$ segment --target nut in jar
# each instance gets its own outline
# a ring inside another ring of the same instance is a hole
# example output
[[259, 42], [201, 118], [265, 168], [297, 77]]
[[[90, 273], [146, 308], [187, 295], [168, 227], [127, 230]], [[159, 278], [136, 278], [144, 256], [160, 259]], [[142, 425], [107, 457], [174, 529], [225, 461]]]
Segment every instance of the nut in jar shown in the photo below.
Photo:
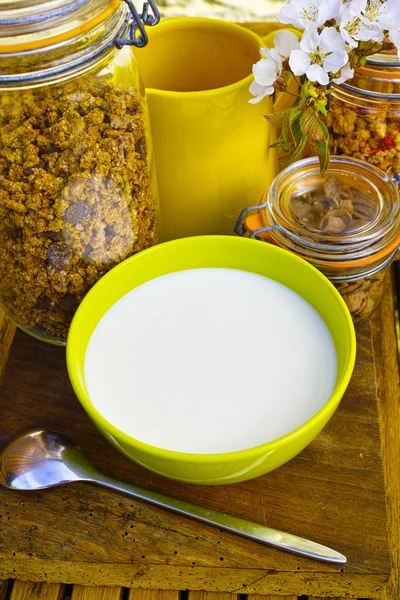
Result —
[[365, 273], [362, 278], [358, 278], [341, 281], [331, 278], [332, 282], [343, 298], [352, 316], [354, 321], [357, 321], [370, 316], [378, 306], [383, 294], [388, 273], [389, 273], [392, 257], [390, 257], [387, 265], [381, 268], [378, 272], [370, 274]]
[[255, 208], [244, 209], [236, 225], [236, 232], [242, 235], [249, 231], [251, 237], [265, 240], [292, 251], [312, 264], [328, 277], [342, 296], [355, 322], [369, 317], [377, 307], [383, 295], [387, 275], [400, 243], [400, 208], [397, 188], [390, 177], [378, 168], [360, 160], [333, 155], [330, 167], [323, 178], [319, 172], [317, 157], [305, 159], [291, 165], [280, 173], [266, 192], [256, 214], [248, 216]]

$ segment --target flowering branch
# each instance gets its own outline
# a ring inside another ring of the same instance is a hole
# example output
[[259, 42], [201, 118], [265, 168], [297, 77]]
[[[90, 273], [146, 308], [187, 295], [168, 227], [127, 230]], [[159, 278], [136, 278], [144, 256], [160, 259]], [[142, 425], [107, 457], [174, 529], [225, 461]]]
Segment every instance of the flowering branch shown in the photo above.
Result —
[[355, 68], [365, 66], [368, 56], [395, 47], [400, 51], [400, 0], [288, 0], [280, 10], [279, 19], [282, 23], [291, 25], [303, 31], [300, 41], [294, 33], [282, 30], [276, 34], [274, 48], [261, 50], [262, 59], [253, 66], [254, 80], [249, 89], [254, 98], [249, 101], [255, 104], [276, 90], [286, 91], [285, 71], [300, 79], [298, 105], [285, 111], [265, 116], [269, 121], [281, 129], [281, 135], [274, 146], [283, 150], [279, 160], [290, 161], [299, 156], [308, 142], [313, 143], [320, 162], [321, 174], [325, 172], [329, 165], [328, 131], [321, 117], [326, 115], [331, 84], [341, 84], [353, 77]]

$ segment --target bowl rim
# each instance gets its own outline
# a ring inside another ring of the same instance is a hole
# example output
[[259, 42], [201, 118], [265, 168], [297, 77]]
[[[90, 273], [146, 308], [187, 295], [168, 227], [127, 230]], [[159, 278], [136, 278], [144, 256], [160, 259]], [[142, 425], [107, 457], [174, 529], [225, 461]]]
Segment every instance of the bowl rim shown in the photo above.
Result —
[[240, 237], [217, 235], [185, 237], [158, 244], [131, 256], [117, 265], [102, 277], [89, 291], [80, 304], [73, 318], [67, 340], [66, 355], [67, 369], [73, 389], [81, 405], [94, 424], [121, 444], [131, 447], [145, 454], [171, 461], [196, 465], [224, 463], [228, 464], [239, 459], [257, 458], [262, 454], [270, 454], [277, 448], [288, 444], [304, 434], [311, 427], [322, 423], [321, 430], [331, 414], [336, 410], [347, 388], [353, 373], [356, 356], [356, 335], [351, 315], [342, 297], [332, 283], [314, 266], [288, 250], [269, 244], [259, 242], [260, 252], [270, 252], [277, 255], [282, 254], [288, 255], [292, 261], [313, 272], [322, 283], [329, 288], [339, 305], [345, 319], [349, 341], [347, 361], [340, 380], [336, 382], [333, 393], [321, 409], [296, 429], [278, 438], [250, 448], [221, 453], [189, 453], [162, 448], [142, 442], [119, 429], [107, 420], [95, 407], [81, 382], [76, 366], [77, 362], [74, 356], [76, 346], [79, 342], [79, 322], [84, 310], [95, 298], [115, 275], [120, 270], [126, 269], [127, 264], [134, 263], [145, 255], [161, 253], [166, 246], [203, 243], [205, 238], [211, 243], [216, 242], [224, 244], [257, 244], [256, 240]]

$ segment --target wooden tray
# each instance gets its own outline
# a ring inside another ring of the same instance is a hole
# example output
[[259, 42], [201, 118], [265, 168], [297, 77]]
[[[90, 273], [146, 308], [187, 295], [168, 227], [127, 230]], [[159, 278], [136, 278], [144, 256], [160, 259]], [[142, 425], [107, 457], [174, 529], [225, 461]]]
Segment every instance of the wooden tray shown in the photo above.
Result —
[[[393, 477], [399, 466], [398, 371], [392, 295], [390, 289], [374, 321], [359, 328], [357, 366], [350, 386], [335, 416], [316, 440], [299, 456], [274, 472], [249, 482], [227, 486], [201, 487], [176, 483], [151, 474], [119, 454], [92, 425], [73, 394], [66, 372], [64, 350], [42, 344], [20, 332], [16, 334], [0, 385], [0, 445], [4, 444], [20, 433], [31, 428], [51, 427], [64, 430], [76, 440], [97, 467], [118, 478], [312, 539], [333, 547], [348, 556], [348, 564], [343, 568], [315, 562], [279, 551], [88, 484], [75, 484], [35, 493], [0, 491], [0, 580], [11, 578], [21, 580], [163, 589], [224, 591], [239, 594], [301, 594], [366, 598], [382, 597], [391, 576], [394, 582], [396, 569], [391, 569], [391, 557], [398, 547], [397, 498], [398, 479]], [[4, 364], [12, 334], [10, 325], [3, 319], [0, 355]], [[387, 492], [389, 504], [385, 504], [385, 472], [388, 479]], [[389, 540], [388, 526], [397, 542]]]

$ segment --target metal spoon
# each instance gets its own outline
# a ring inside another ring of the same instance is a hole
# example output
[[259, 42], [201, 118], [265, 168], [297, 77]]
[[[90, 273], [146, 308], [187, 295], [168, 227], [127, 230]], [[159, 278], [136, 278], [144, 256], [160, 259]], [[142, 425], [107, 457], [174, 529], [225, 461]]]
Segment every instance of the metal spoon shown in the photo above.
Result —
[[0, 454], [0, 484], [13, 490], [38, 490], [76, 481], [84, 481], [96, 483], [139, 499], [224, 529], [248, 538], [297, 554], [322, 561], [342, 564], [346, 562], [346, 557], [330, 548], [294, 535], [273, 529], [213, 510], [155, 492], [149, 491], [111, 478], [96, 470], [89, 462], [81, 450], [64, 434], [53, 431], [37, 430], [21, 436], [9, 444]]

